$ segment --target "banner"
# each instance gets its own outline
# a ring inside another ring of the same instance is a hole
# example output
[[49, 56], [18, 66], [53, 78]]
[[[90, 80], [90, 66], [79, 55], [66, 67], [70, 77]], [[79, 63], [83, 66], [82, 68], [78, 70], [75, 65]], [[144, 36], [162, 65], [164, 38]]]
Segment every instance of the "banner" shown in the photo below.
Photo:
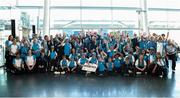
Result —
[[22, 27], [22, 36], [28, 38], [29, 37], [30, 29]]
[[83, 64], [82, 70], [90, 72], [96, 72], [96, 70], [98, 66], [99, 65], [88, 63], [90, 64], [86, 63], [85, 64], [84, 66]]

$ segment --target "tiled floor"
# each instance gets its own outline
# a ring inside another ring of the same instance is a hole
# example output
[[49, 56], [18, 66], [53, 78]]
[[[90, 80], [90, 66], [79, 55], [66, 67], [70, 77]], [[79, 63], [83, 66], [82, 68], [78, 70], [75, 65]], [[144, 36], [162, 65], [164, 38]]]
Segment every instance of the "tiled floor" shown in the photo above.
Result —
[[33, 96], [40, 97], [118, 97], [116, 96], [121, 97], [125, 96], [130, 97], [180, 97], [180, 59], [177, 63], [177, 69], [175, 74], [169, 73], [169, 75], [167, 79], [154, 77], [144, 76], [130, 77], [112, 76], [104, 77], [100, 77], [94, 76], [86, 77], [82, 75], [67, 75], [69, 76], [63, 75], [57, 76], [50, 74], [37, 74], [21, 75], [17, 76], [13, 75], [8, 75], [6, 72], [5, 74], [2, 68], [0, 71], [0, 97], [4, 96], [4, 97], [8, 96], [15, 97], [19, 96], [24, 97], [35, 97]]

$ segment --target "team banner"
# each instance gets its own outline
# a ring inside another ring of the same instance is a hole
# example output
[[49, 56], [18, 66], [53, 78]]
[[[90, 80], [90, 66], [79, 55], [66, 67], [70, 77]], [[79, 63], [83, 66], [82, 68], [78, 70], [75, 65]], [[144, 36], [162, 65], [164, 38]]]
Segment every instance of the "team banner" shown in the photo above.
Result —
[[86, 63], [85, 63], [82, 68], [82, 70], [90, 72], [96, 72], [96, 70], [98, 66], [97, 64], [93, 64], [89, 63], [90, 64]]

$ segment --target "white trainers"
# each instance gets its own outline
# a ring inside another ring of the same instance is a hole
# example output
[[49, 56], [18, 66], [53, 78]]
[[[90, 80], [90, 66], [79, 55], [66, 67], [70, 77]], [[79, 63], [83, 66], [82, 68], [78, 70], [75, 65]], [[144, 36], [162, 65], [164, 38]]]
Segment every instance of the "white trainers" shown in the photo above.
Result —
[[137, 75], [140, 75], [142, 73], [140, 72], [136, 72]]
[[61, 74], [65, 74], [64, 70], [62, 73], [61, 71]]
[[53, 73], [57, 75], [61, 73], [56, 71]]

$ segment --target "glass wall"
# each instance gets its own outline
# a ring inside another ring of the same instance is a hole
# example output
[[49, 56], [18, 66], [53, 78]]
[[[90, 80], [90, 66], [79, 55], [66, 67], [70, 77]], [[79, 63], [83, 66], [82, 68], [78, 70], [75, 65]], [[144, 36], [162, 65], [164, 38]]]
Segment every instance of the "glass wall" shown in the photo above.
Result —
[[[105, 32], [107, 33], [113, 31], [124, 31], [122, 30], [132, 31], [138, 34], [140, 25], [141, 25], [140, 21], [142, 17], [139, 17], [138, 12], [142, 10], [141, 7], [141, 0], [50, 0], [50, 34], [53, 35], [65, 32], [72, 35], [72, 32], [86, 31]], [[32, 25], [36, 25], [36, 30], [39, 34], [43, 33], [43, 10], [44, 0], [0, 0], [0, 46], [4, 46], [4, 42], [11, 33], [10, 26], [10, 19], [16, 19], [16, 28], [17, 35], [21, 37], [25, 34], [32, 35]], [[147, 5], [148, 9], [147, 13], [148, 19], [148, 27], [150, 33], [167, 34], [167, 32], [170, 32], [170, 38], [174, 40], [179, 43], [180, 41], [178, 37], [180, 34], [180, 0], [147, 0]]]
[[[102, 29], [119, 30], [126, 30], [130, 29], [136, 31], [138, 30], [139, 26], [139, 20], [137, 11], [141, 9], [141, 0], [50, 0], [51, 9], [50, 10], [50, 32], [51, 34], [55, 32], [59, 33], [67, 30], [68, 29], [78, 29], [78, 30], [83, 28], [87, 30], [90, 29], [98, 30]], [[148, 14], [148, 23], [149, 31], [151, 32], [154, 30], [166, 30], [178, 32], [180, 28], [180, 0], [147, 0]], [[30, 25], [29, 29], [31, 35], [31, 25], [36, 25], [37, 31], [42, 33], [43, 25], [43, 5], [44, 0], [0, 0], [0, 12], [4, 14], [0, 16], [0, 20], [11, 20], [14, 15], [17, 16], [16, 12], [11, 9], [13, 8], [21, 12], [25, 12], [30, 18]], [[19, 24], [20, 33], [21, 31], [21, 24]], [[174, 32], [169, 32], [172, 33]]]

